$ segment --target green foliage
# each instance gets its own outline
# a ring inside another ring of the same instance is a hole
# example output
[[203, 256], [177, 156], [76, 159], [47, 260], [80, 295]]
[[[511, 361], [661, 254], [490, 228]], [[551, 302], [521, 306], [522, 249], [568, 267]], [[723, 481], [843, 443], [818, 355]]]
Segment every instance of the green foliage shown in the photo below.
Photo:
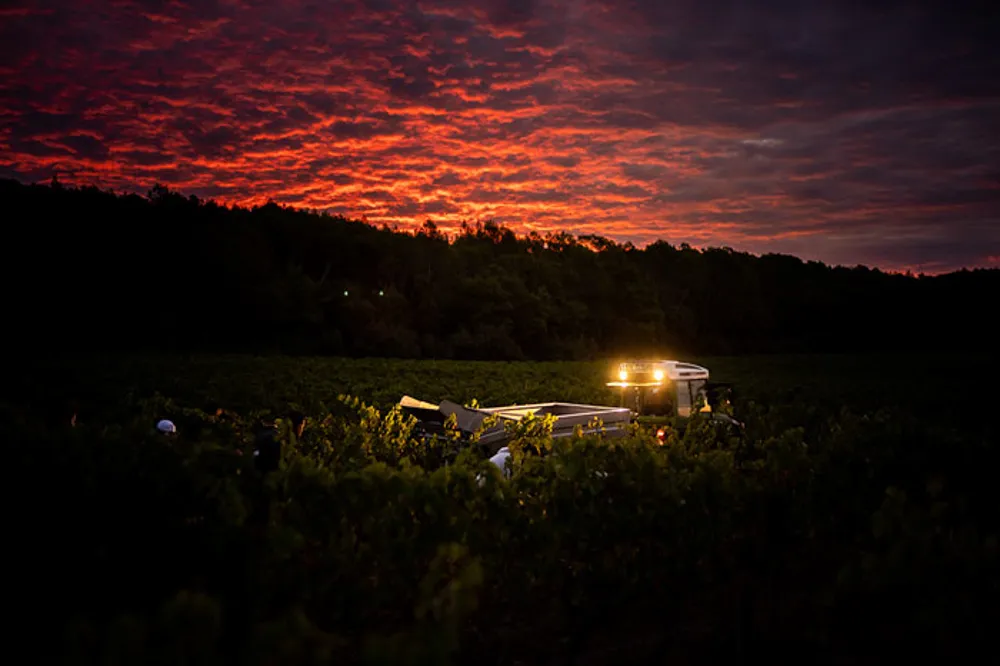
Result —
[[508, 444], [516, 469], [520, 468], [524, 461], [549, 452], [553, 444], [552, 435], [553, 427], [558, 417], [547, 413], [539, 417], [534, 414], [528, 414], [518, 421], [509, 421], [504, 423], [504, 428], [508, 438]]
[[[939, 399], [937, 415], [918, 407], [871, 409], [845, 403], [850, 390], [828, 386], [770, 401], [760, 389], [734, 403], [747, 429], [739, 434], [704, 415], [665, 422], [662, 444], [645, 424], [618, 438], [583, 434], [553, 440], [551, 416], [507, 424], [514, 466], [510, 480], [460, 441], [454, 428], [443, 438], [420, 441], [412, 420], [373, 391], [356, 397], [338, 386], [373, 386], [381, 367], [392, 391], [417, 395], [418, 365], [315, 360], [319, 370], [278, 391], [272, 380], [297, 375], [310, 363], [270, 360], [243, 367], [225, 358], [211, 372], [196, 358], [157, 379], [182, 391], [173, 399], [134, 400], [84, 412], [75, 427], [14, 403], [3, 406], [0, 433], [12, 446], [13, 491], [28, 500], [15, 514], [11, 534], [33, 535], [11, 548], [14, 570], [37, 586], [10, 601], [46, 640], [34, 647], [47, 663], [427, 664], [570, 660], [608, 645], [620, 664], [645, 640], [657, 655], [674, 646], [683, 655], [716, 660], [777, 659], [805, 652], [843, 659], [880, 650], [879, 656], [965, 648], [986, 637], [1000, 586], [999, 520], [995, 511], [996, 428], [988, 419], [956, 418]], [[431, 385], [443, 391], [465, 373], [493, 396], [515, 394], [528, 378], [568, 371], [552, 383], [599, 394], [601, 381], [580, 381], [588, 366], [430, 365]], [[261, 479], [252, 465], [253, 430], [259, 417], [275, 417], [283, 452], [279, 470]], [[310, 408], [301, 438], [284, 418], [283, 397]], [[164, 415], [179, 424], [177, 438], [162, 438], [151, 426]], [[118, 383], [148, 395], [138, 381]], [[130, 364], [132, 372], [165, 366]], [[50, 553], [68, 554], [52, 568]], [[111, 364], [94, 381], [109, 381]], [[251, 404], [272, 389], [279, 396]]]
[[460, 630], [463, 622], [476, 609], [478, 592], [483, 582], [483, 570], [478, 559], [469, 557], [468, 549], [461, 544], [450, 543], [440, 546], [419, 586], [419, 597], [414, 613], [415, 627], [388, 636], [371, 636], [366, 639], [365, 656], [367, 662], [373, 664], [406, 664], [414, 666], [448, 664], [460, 646]]

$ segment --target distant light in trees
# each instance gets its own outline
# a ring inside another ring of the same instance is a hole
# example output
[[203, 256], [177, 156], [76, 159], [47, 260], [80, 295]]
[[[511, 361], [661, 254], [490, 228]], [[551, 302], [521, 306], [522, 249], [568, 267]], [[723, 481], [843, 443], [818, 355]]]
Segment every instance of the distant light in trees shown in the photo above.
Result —
[[346, 289], [343, 293], [343, 294], [345, 297], [349, 295], [349, 293]]
[[385, 295], [383, 290], [379, 290], [378, 296], [379, 295], [380, 297]]

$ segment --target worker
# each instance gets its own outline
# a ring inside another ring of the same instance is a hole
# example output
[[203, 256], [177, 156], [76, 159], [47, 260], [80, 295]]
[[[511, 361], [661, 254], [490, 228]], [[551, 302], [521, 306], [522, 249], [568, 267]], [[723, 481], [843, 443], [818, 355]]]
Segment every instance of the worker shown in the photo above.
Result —
[[[511, 474], [510, 461], [511, 455], [508, 447], [505, 446], [499, 449], [489, 460], [492, 463], [499, 469], [505, 478], [510, 478]], [[481, 487], [485, 484], [486, 480], [483, 474], [477, 474], [476, 478], [477, 484]]]
[[267, 486], [266, 482], [268, 475], [278, 469], [280, 460], [281, 444], [278, 431], [273, 422], [262, 422], [259, 427], [255, 438], [253, 455], [254, 459], [254, 466], [258, 474], [249, 479], [248, 492], [251, 506], [248, 520], [255, 530], [264, 530], [270, 521], [271, 505], [271, 491]]
[[255, 438], [254, 461], [256, 468], [263, 476], [278, 469], [281, 451], [281, 445], [276, 428], [270, 423], [264, 423]]
[[156, 429], [159, 434], [169, 437], [176, 436], [177, 430], [175, 424], [171, 421], [167, 419], [161, 419], [156, 425]]
[[511, 477], [510, 461], [511, 455], [508, 447], [504, 447], [500, 448], [496, 454], [490, 458], [490, 462], [497, 466], [501, 471], [506, 479]]

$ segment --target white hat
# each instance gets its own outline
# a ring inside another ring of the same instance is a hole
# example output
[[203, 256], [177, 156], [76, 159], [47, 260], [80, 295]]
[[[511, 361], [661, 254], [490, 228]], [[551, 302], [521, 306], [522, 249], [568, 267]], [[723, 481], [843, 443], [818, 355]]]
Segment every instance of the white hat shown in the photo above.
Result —
[[172, 421], [164, 419], [158, 422], [156, 427], [159, 432], [164, 433], [176, 433], [176, 426]]

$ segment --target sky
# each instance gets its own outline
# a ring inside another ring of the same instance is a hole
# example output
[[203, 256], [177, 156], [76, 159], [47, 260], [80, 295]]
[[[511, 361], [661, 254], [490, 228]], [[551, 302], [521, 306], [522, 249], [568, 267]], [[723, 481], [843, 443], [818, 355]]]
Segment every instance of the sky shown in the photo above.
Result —
[[962, 267], [1000, 267], [1000, 14], [987, 3], [874, 0], [563, 0], [104, 0], [6, 0], [0, 7], [0, 176], [33, 183], [52, 179], [144, 193], [157, 181], [186, 194], [244, 206], [273, 201], [408, 228], [430, 219], [447, 231], [465, 221], [495, 220], [520, 231], [596, 234], [641, 245], [658, 239], [761, 253], [779, 252], [836, 264], [939, 274]]

